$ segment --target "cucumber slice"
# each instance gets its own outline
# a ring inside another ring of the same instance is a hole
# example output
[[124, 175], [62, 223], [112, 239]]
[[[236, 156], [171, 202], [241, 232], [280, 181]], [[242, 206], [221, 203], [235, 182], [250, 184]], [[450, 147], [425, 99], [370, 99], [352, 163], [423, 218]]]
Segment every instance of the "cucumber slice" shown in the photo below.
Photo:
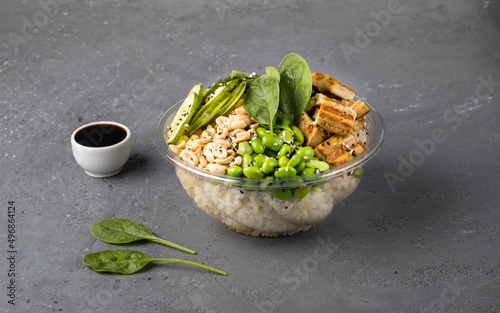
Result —
[[230, 99], [230, 95], [232, 91], [236, 86], [237, 82], [233, 80], [228, 83], [223, 89], [208, 102], [203, 106], [193, 119], [193, 123], [190, 125], [186, 131], [186, 135], [189, 136], [199, 128], [204, 125], [208, 123], [212, 118]]
[[225, 114], [236, 105], [244, 93], [246, 88], [246, 83], [242, 81], [233, 91], [230, 96], [230, 98], [228, 102], [217, 112], [216, 113], [209, 122], [208, 124], [212, 124], [217, 118]]
[[200, 105], [203, 98], [203, 88], [202, 84], [198, 84], [193, 87], [184, 101], [177, 112], [167, 132], [166, 138], [167, 140], [167, 144], [176, 144], [183, 135], [188, 124], [197, 111]]

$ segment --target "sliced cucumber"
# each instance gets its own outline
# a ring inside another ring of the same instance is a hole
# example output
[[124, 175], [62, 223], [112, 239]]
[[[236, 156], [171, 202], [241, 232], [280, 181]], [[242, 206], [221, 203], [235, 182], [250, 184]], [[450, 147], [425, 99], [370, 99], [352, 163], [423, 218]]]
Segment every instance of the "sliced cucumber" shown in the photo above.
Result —
[[233, 80], [228, 83], [223, 89], [208, 102], [203, 106], [193, 119], [191, 124], [186, 131], [186, 135], [189, 136], [199, 128], [204, 125], [208, 123], [212, 118], [230, 99], [231, 93], [236, 86], [237, 82]]
[[171, 124], [166, 136], [168, 144], [176, 144], [183, 135], [187, 126], [197, 111], [203, 99], [203, 88], [202, 84], [198, 84], [193, 87], [184, 101], [177, 112]]

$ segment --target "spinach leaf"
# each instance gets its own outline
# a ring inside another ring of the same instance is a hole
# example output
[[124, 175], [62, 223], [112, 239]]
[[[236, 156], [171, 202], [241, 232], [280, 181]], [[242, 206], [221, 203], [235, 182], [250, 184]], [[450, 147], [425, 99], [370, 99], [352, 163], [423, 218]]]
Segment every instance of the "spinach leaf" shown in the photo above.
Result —
[[178, 249], [193, 254], [197, 253], [195, 251], [181, 246], [177, 244], [161, 239], [153, 235], [152, 231], [145, 226], [136, 222], [125, 219], [106, 219], [97, 222], [92, 225], [91, 230], [92, 234], [98, 239], [108, 243], [119, 244], [128, 243], [144, 239], [164, 244]]
[[279, 83], [280, 79], [280, 74], [278, 70], [274, 67], [273, 66], [269, 66], [265, 68], [266, 75], [274, 77], [278, 80]]
[[272, 133], [275, 120], [275, 115], [279, 105], [280, 93], [280, 88], [278, 80], [274, 77], [266, 75], [262, 75], [250, 85], [246, 96], [244, 100], [244, 107], [247, 112], [261, 125], [269, 127], [269, 128]]
[[150, 258], [142, 252], [130, 250], [105, 250], [97, 252], [90, 253], [83, 256], [83, 263], [91, 267], [96, 271], [105, 272], [111, 272], [123, 274], [133, 274], [141, 269], [151, 262], [174, 262], [187, 264], [207, 269], [223, 275], [227, 275], [227, 273], [218, 269], [202, 264], [184, 260], [174, 259], [168, 259]]
[[280, 84], [279, 82], [280, 92], [279, 109], [283, 111], [294, 125], [296, 124], [299, 117], [305, 108], [311, 96], [312, 90], [312, 81], [310, 69], [306, 61], [298, 54], [293, 53], [284, 57], [281, 62], [278, 69], [280, 74]]

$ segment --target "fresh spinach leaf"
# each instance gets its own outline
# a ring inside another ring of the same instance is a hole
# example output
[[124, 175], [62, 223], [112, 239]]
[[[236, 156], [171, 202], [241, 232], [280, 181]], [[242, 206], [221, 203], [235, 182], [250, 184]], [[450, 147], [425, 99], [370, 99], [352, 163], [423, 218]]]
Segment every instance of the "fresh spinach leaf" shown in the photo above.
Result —
[[304, 110], [311, 96], [312, 90], [312, 81], [310, 69], [306, 61], [299, 54], [292, 53], [283, 58], [278, 68], [281, 77], [279, 82], [280, 92], [279, 109], [283, 111], [295, 126], [300, 115]]
[[104, 219], [93, 224], [91, 228], [91, 233], [98, 239], [107, 243], [120, 244], [128, 243], [144, 239], [153, 241], [167, 245], [195, 255], [195, 251], [181, 246], [177, 244], [161, 239], [153, 235], [152, 231], [143, 225], [133, 221], [125, 219]]
[[174, 262], [187, 264], [207, 269], [223, 275], [227, 275], [227, 273], [218, 269], [202, 264], [184, 260], [176, 259], [168, 259], [150, 258], [142, 252], [130, 250], [105, 250], [97, 252], [90, 253], [83, 256], [83, 263], [91, 267], [96, 271], [105, 272], [111, 272], [123, 274], [133, 274], [141, 269], [151, 262]]
[[280, 95], [280, 88], [278, 80], [274, 77], [266, 75], [262, 75], [250, 85], [244, 101], [244, 107], [247, 112], [261, 125], [269, 127], [270, 131], [272, 132], [276, 117], [275, 116], [277, 110], [278, 110]]
[[279, 83], [280, 79], [280, 74], [278, 70], [273, 66], [269, 66], [265, 68], [266, 75], [274, 77], [278, 80]]

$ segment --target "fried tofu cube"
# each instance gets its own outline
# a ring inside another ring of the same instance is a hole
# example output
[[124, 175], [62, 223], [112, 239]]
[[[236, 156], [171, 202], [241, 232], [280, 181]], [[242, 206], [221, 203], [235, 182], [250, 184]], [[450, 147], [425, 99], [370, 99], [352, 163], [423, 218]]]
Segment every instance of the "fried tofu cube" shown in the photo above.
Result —
[[312, 86], [320, 92], [328, 92], [342, 99], [352, 100], [355, 96], [355, 92], [350, 88], [344, 84], [341, 83], [331, 76], [326, 74], [323, 74], [319, 72], [312, 72]]
[[370, 112], [370, 110], [364, 103], [364, 102], [359, 99], [349, 106], [352, 109], [356, 112], [357, 116], [358, 119], [364, 116]]
[[365, 127], [365, 120], [364, 116], [360, 118], [358, 118], [356, 119], [353, 126], [353, 130], [355, 131], [359, 131], [364, 129]]
[[350, 108], [335, 100], [330, 99], [322, 94], [317, 94], [317, 101], [316, 103], [320, 105], [317, 117], [315, 121], [315, 125], [327, 132], [343, 135], [348, 135], [352, 131], [354, 122], [356, 118], [356, 112]]
[[314, 150], [316, 157], [321, 158], [332, 165], [337, 166], [347, 162], [364, 151], [365, 148], [363, 144], [359, 139], [353, 131], [348, 135], [344, 136], [338, 135], [334, 135], [325, 141], [316, 146]]
[[325, 131], [314, 125], [314, 123], [312, 119], [307, 113], [303, 112], [299, 117], [297, 125], [304, 135], [304, 144], [313, 148], [326, 139], [328, 135]]

